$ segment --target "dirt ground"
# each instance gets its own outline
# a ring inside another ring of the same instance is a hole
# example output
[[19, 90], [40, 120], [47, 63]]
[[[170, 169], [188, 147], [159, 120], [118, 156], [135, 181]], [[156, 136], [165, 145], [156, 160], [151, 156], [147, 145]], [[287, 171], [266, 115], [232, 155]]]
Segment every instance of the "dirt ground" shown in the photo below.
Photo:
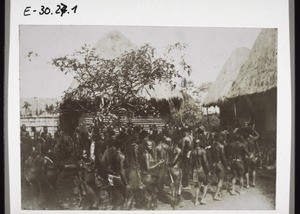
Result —
[[[207, 204], [195, 206], [192, 202], [193, 196], [193, 191], [191, 190], [184, 189], [182, 193], [182, 198], [180, 206], [176, 207], [177, 210], [270, 210], [275, 209], [276, 177], [276, 170], [270, 170], [262, 169], [257, 171], [257, 181], [256, 187], [250, 187], [245, 195], [231, 195], [226, 190], [226, 182], [224, 185], [224, 197], [222, 201], [213, 201], [212, 196], [216, 188], [216, 185], [209, 185], [208, 193], [206, 198]], [[74, 181], [74, 175], [61, 173], [58, 182], [57, 196], [59, 201], [60, 207], [53, 207], [48, 209], [77, 210], [81, 208], [77, 206], [78, 198], [74, 193], [75, 182]], [[35, 199], [29, 199], [28, 188], [24, 187], [22, 189], [22, 209], [42, 209], [37, 203], [33, 203], [33, 200], [41, 201], [41, 198]], [[98, 190], [100, 202], [99, 209], [112, 209], [106, 191], [100, 191], [100, 187]], [[172, 210], [170, 204], [159, 201], [157, 210]], [[167, 187], [165, 190], [168, 195], [170, 191]], [[211, 180], [214, 181], [215, 177]]]

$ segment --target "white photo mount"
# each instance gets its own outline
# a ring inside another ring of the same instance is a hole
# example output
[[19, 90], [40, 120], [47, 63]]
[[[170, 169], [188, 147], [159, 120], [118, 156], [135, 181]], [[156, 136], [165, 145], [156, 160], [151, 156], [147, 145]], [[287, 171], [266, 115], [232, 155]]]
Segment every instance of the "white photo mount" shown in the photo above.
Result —
[[[180, 1], [142, 1], [128, 0], [124, 1], [118, 0], [113, 2], [104, 0], [87, 2], [81, 1], [66, 1], [62, 3], [68, 6], [69, 12], [61, 15], [61, 2], [55, 1], [41, 2], [33, 0], [24, 2], [17, 0], [12, 0], [10, 4], [9, 43], [7, 86], [7, 140], [6, 144], [8, 149], [9, 199], [10, 213], [31, 213], [31, 210], [21, 210], [20, 164], [20, 141], [19, 132], [21, 124], [20, 119], [20, 95], [27, 90], [22, 88], [20, 71], [24, 68], [21, 59], [25, 59], [19, 49], [30, 50], [30, 46], [26, 46], [26, 38], [29, 42], [30, 38], [23, 33], [28, 29], [28, 36], [34, 27], [37, 32], [53, 38], [63, 39], [62, 34], [72, 35], [72, 29], [92, 29], [96, 29], [102, 25], [104, 29], [117, 28], [121, 29], [132, 28], [144, 28], [151, 37], [151, 31], [145, 29], [165, 29], [169, 28], [176, 29], [182, 28], [207, 29], [219, 29], [224, 28], [231, 29], [253, 29], [276, 28], [278, 33], [277, 78], [277, 144], [276, 205], [274, 210], [256, 211], [267, 213], [288, 213], [290, 208], [290, 177], [292, 134], [292, 119], [291, 115], [292, 109], [290, 49], [289, 2], [285, 0], [267, 1], [262, 2], [257, 0], [247, 2], [235, 0], [224, 1], [216, 0], [201, 2], [194, 0], [186, 2]], [[66, 54], [66, 52], [53, 52], [53, 56], [45, 54], [37, 47], [37, 54], [41, 54], [40, 57], [45, 57], [48, 62], [53, 57]], [[53, 46], [44, 48], [63, 49], [72, 51], [72, 46], [76, 41], [76, 35], [73, 34], [73, 43], [62, 48]], [[255, 210], [232, 210], [237, 213], [253, 213]], [[225, 207], [224, 210], [208, 210], [212, 213], [229, 212]], [[48, 38], [40, 37], [41, 41], [36, 40], [36, 43], [42, 42]], [[72, 213], [72, 211], [62, 210], [58, 213]], [[171, 30], [160, 31], [172, 35]], [[157, 40], [162, 40], [166, 37], [162, 34], [161, 39], [156, 35]], [[219, 71], [224, 63], [219, 62]], [[47, 31], [47, 26], [53, 30], [51, 36], [51, 31]], [[80, 38], [80, 30], [75, 31]], [[80, 211], [80, 213], [91, 213], [88, 211]], [[215, 77], [207, 80], [213, 82]], [[156, 43], [164, 44], [163, 40]], [[134, 29], [129, 34], [134, 35]], [[256, 33], [254, 29], [249, 34]], [[51, 211], [36, 211], [42, 213]], [[190, 212], [197, 212], [196, 208]], [[159, 35], [157, 31], [152, 34]], [[47, 15], [48, 9], [52, 10]], [[42, 90], [39, 96], [43, 96]], [[90, 38], [91, 44], [94, 41]], [[77, 8], [72, 10], [77, 4]], [[77, 46], [73, 50], [81, 47]], [[47, 96], [52, 96], [49, 92]], [[33, 81], [35, 77], [31, 76]], [[51, 78], [50, 74], [47, 78]]]

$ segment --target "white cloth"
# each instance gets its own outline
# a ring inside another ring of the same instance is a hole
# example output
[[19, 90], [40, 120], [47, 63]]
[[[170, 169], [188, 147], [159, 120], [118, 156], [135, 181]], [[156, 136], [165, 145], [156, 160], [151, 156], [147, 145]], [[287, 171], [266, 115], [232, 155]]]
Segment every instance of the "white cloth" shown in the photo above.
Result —
[[120, 179], [122, 178], [120, 176], [116, 176], [114, 175], [108, 174], [108, 180], [109, 186], [114, 186], [114, 179], [117, 179], [115, 178]]
[[188, 151], [187, 156], [186, 154], [187, 158], [190, 158], [191, 151]]
[[95, 162], [95, 141], [92, 141], [91, 145], [90, 146], [90, 158], [94, 160]]

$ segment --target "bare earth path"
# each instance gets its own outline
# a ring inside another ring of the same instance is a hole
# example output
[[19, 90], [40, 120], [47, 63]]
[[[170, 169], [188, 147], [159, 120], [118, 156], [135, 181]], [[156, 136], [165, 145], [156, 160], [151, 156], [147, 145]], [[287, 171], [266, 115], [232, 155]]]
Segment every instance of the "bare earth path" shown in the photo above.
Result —
[[[248, 192], [244, 195], [235, 195], [233, 196], [228, 193], [225, 193], [223, 201], [213, 201], [212, 197], [214, 187], [209, 188], [212, 190], [207, 195], [207, 205], [202, 205], [194, 206], [191, 200], [183, 200], [181, 205], [183, 206], [176, 209], [181, 210], [240, 210], [270, 210], [275, 209], [275, 178], [271, 175], [266, 176], [267, 172], [260, 172], [258, 179], [256, 188], [251, 187], [245, 191]], [[163, 204], [159, 204], [158, 209], [162, 210], [166, 210], [172, 208]], [[183, 195], [187, 195], [185, 190]]]
[[[208, 204], [195, 206], [192, 202], [192, 195], [190, 190], [184, 190], [182, 194], [183, 198], [181, 202], [181, 206], [176, 208], [176, 210], [270, 210], [275, 209], [275, 200], [276, 174], [275, 170], [259, 170], [257, 174], [257, 185], [255, 188], [251, 187], [245, 191], [248, 192], [244, 195], [237, 195], [231, 196], [228, 192], [224, 191], [224, 199], [221, 201], [215, 201], [212, 199], [212, 195], [215, 190], [215, 186], [209, 186], [209, 189], [206, 200]], [[77, 199], [73, 192], [74, 190], [74, 182], [71, 175], [66, 177], [59, 179], [58, 192], [58, 196], [63, 207], [55, 209], [79, 210], [80, 208], [76, 204]], [[159, 201], [157, 210], [172, 210], [170, 205]], [[99, 209], [110, 209], [111, 207], [108, 201], [104, 201], [99, 207]], [[24, 198], [23, 208], [26, 209], [29, 202]], [[98, 195], [105, 199], [105, 191], [103, 191]], [[165, 192], [169, 192], [167, 188]]]

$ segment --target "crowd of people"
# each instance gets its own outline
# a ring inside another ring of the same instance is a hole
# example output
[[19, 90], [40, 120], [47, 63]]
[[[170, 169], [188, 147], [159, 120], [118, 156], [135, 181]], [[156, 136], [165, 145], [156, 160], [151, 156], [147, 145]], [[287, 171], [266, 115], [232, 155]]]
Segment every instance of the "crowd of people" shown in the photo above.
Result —
[[159, 200], [169, 204], [174, 210], [182, 202], [182, 191], [193, 191], [194, 196], [191, 202], [195, 205], [206, 205], [207, 201], [208, 184], [212, 183], [211, 178], [213, 174], [217, 178], [216, 187], [213, 193], [213, 199], [219, 201], [223, 199], [224, 193], [224, 181], [227, 174], [231, 174], [230, 185], [226, 184], [228, 192], [232, 195], [245, 194], [247, 188], [256, 186], [256, 170], [260, 165], [259, 134], [248, 124], [242, 127], [221, 130], [212, 130], [208, 131], [202, 126], [198, 127], [180, 126], [165, 124], [160, 131], [154, 124], [147, 127], [137, 126], [131, 123], [117, 128], [110, 126], [103, 130], [95, 124], [84, 131], [76, 129], [72, 135], [66, 133], [58, 127], [53, 137], [45, 126], [42, 133], [31, 127], [34, 136], [30, 136], [25, 124], [21, 128], [21, 142], [22, 194], [26, 192], [30, 202], [30, 209], [58, 209], [61, 205], [58, 195], [58, 181], [60, 173], [74, 173], [74, 191], [78, 196], [77, 205], [83, 209], [98, 209], [102, 202], [99, 196], [99, 189], [106, 191], [113, 209], [156, 209]]

